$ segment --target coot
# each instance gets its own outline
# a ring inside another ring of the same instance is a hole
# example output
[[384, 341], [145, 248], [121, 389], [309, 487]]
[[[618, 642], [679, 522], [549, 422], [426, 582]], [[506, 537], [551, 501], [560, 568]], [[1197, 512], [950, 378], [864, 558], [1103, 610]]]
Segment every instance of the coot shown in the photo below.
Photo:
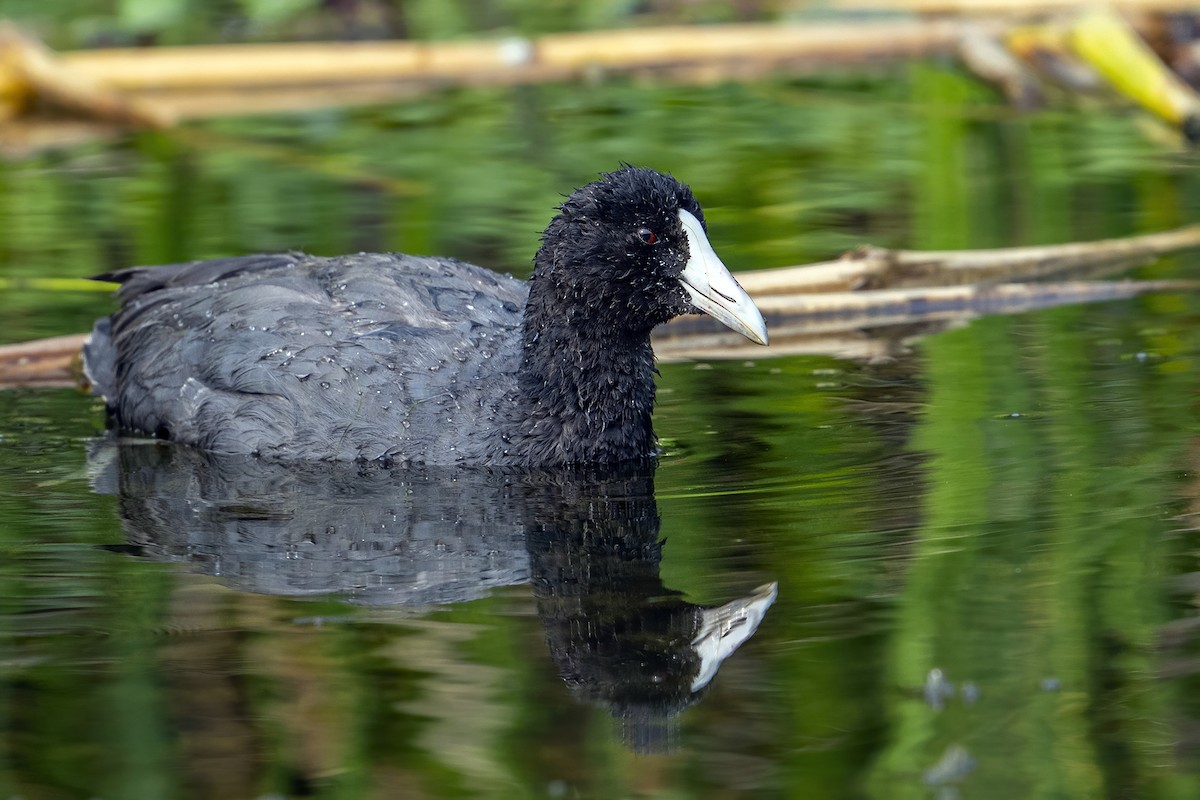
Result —
[[766, 344], [766, 326], [757, 308], [716, 256], [706, 237], [703, 213], [688, 186], [653, 170], [625, 166], [573, 192], [543, 234], [529, 283], [451, 259], [392, 254], [358, 254], [327, 258], [298, 254], [258, 255], [118, 271], [98, 278], [120, 283], [118, 311], [98, 321], [84, 350], [85, 372], [119, 428], [158, 436], [216, 452], [250, 454], [281, 460], [378, 460], [388, 463], [511, 465], [530, 467], [627, 462], [652, 458], [655, 442], [650, 419], [655, 392], [650, 330], [676, 315], [705, 312], [758, 343]]

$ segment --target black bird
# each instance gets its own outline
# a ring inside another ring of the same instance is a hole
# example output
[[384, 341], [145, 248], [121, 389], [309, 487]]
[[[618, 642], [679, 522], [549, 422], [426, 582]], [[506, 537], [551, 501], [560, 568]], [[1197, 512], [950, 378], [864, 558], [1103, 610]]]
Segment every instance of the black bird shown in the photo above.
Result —
[[681, 314], [706, 312], [759, 344], [768, 340], [762, 315], [714, 253], [706, 237], [703, 213], [689, 188], [668, 175], [627, 165], [573, 192], [544, 231], [529, 283], [455, 260], [394, 254], [360, 254], [326, 258], [297, 254], [260, 255], [120, 271], [98, 277], [120, 283], [120, 309], [97, 322], [83, 355], [86, 374], [108, 407], [115, 426], [223, 453], [248, 454], [279, 460], [377, 460], [387, 463], [510, 465], [529, 467], [628, 462], [652, 458], [655, 442], [650, 419], [655, 393], [650, 331], [657, 325]]

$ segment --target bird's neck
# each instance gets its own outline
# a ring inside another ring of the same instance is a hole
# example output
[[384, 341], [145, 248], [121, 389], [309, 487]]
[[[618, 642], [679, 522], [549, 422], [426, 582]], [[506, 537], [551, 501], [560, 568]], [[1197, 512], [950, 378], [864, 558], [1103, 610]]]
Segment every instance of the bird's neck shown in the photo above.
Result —
[[519, 435], [513, 441], [522, 451], [517, 457], [529, 465], [545, 466], [585, 463], [617, 463], [652, 459], [655, 445], [651, 416], [655, 396], [654, 363], [648, 330], [632, 334], [581, 314], [578, 298], [571, 299], [569, 290], [535, 273], [523, 322], [522, 367], [519, 374]]

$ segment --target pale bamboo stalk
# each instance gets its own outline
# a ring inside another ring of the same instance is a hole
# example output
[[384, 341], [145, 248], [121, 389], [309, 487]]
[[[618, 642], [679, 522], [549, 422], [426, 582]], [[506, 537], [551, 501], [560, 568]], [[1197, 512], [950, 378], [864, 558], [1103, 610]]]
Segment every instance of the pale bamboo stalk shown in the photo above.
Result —
[[72, 334], [9, 345], [0, 346], [0, 387], [31, 386], [64, 386], [77, 385], [79, 381], [77, 369], [82, 346], [88, 334]]
[[203, 45], [183, 47], [127, 48], [62, 53], [59, 57], [65, 67], [122, 91], [152, 91], [247, 86], [325, 84], [336, 81], [370, 81], [397, 78], [447, 76], [501, 67], [501, 42], [438, 43], [394, 42], [357, 42], [220, 45]]
[[1025, 281], [1053, 276], [1085, 268], [1090, 270], [1115, 269], [1134, 263], [1143, 263], [1165, 254], [1200, 247], [1200, 223], [1172, 230], [1123, 238], [1051, 245], [975, 250], [923, 251], [892, 250], [874, 247], [859, 248], [834, 261], [750, 272], [738, 276], [744, 288], [754, 296], [845, 291], [871, 288], [949, 285], [1019, 279]]
[[1200, 281], [1164, 280], [1156, 281], [1073, 281], [1048, 284], [1024, 284], [974, 285], [759, 297], [755, 301], [768, 321], [771, 345], [764, 349], [706, 317], [680, 317], [657, 330], [654, 339], [655, 357], [664, 362], [704, 359], [760, 359], [795, 354], [824, 354], [842, 358], [877, 357], [888, 351], [888, 346], [864, 343], [872, 338], [871, 331], [903, 330], [907, 341], [988, 315], [1022, 313], [1051, 307], [1124, 299], [1146, 293], [1170, 291], [1193, 292], [1200, 290]]
[[695, 26], [624, 30], [544, 36], [535, 43], [538, 63], [573, 69], [597, 66], [612, 67], [630, 67], [687, 62], [708, 62], [742, 58], [757, 59], [817, 59], [860, 58], [881, 55], [904, 57], [953, 48], [958, 41], [959, 25], [946, 21], [926, 21], [837, 23], [793, 25], [754, 24], [705, 27]]
[[6, 111], [19, 112], [18, 106], [36, 99], [98, 119], [140, 126], [163, 127], [174, 121], [162, 108], [125, 95], [93, 76], [73, 70], [65, 65], [40, 43], [22, 34], [10, 25], [0, 23], [0, 90], [11, 104]]
[[61, 66], [120, 91], [153, 92], [214, 88], [285, 86], [383, 80], [455, 80], [504, 72], [533, 79], [544, 74], [557, 77], [597, 68], [628, 69], [733, 60], [859, 59], [876, 56], [903, 57], [953, 49], [957, 40], [957, 23], [935, 21], [895, 21], [874, 23], [791, 25], [762, 24], [637, 29], [550, 35], [535, 40], [513, 39], [465, 42], [384, 42], [223, 45], [82, 51], [59, 54]]

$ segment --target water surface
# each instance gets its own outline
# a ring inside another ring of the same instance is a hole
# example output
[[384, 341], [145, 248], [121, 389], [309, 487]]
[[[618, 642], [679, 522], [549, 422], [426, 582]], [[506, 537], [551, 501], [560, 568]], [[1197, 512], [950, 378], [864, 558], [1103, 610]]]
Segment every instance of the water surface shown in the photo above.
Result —
[[[815, 356], [663, 365], [656, 425], [666, 452], [655, 474], [539, 484], [512, 478], [363, 473], [294, 475], [209, 463], [161, 444], [104, 445], [101, 406], [73, 390], [8, 391], [0, 401], [0, 798], [298, 797], [1193, 797], [1199, 793], [1196, 613], [1197, 300], [1161, 295], [982, 321], [915, 342], [889, 360], [865, 365]], [[558, 195], [623, 159], [670, 170], [690, 182], [707, 210], [714, 246], [735, 270], [820, 260], [861, 241], [903, 247], [980, 247], [1070, 241], [1165, 229], [1191, 220], [1200, 195], [1193, 159], [1158, 144], [1129, 119], [1069, 114], [1014, 118], [957, 75], [922, 66], [892, 79], [684, 88], [609, 85], [450, 93], [408, 106], [223, 123], [93, 145], [0, 166], [0, 270], [6, 278], [81, 277], [121, 266], [293, 248], [325, 254], [377, 248], [448, 254], [523, 274]], [[696, 611], [744, 598], [773, 581], [779, 593], [756, 632], [694, 693], [686, 647]], [[17, 281], [2, 312], [4, 341], [82, 331], [111, 305], [105, 294], [24, 289]], [[1183, 254], [1141, 269], [1142, 276], [1191, 277], [1197, 257]]]

